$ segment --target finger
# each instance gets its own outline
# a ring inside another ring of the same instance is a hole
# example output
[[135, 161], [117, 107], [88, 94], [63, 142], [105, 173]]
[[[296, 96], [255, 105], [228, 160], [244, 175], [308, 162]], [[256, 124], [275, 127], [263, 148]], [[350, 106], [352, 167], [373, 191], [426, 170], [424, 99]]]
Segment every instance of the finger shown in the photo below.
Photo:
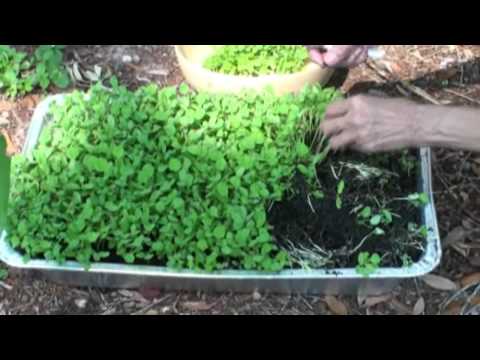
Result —
[[328, 51], [323, 56], [323, 60], [325, 65], [329, 67], [343, 67], [344, 65], [345, 60], [347, 60], [349, 56], [348, 47], [349, 46], [338, 45], [336, 49], [332, 49]]
[[344, 131], [330, 139], [330, 145], [333, 151], [334, 150], [338, 150], [350, 147], [355, 145], [357, 137], [356, 133], [352, 131]]
[[323, 66], [325, 65], [323, 57], [323, 55], [320, 51], [316, 49], [313, 49], [309, 51], [310, 56], [312, 61], [316, 63], [321, 66]]
[[345, 120], [344, 122], [342, 118], [338, 119], [328, 120], [322, 122], [320, 126], [320, 129], [324, 136], [325, 136], [329, 138], [343, 131], [345, 126]]
[[349, 111], [350, 107], [350, 105], [349, 100], [339, 100], [329, 105], [325, 113], [325, 119], [330, 119], [339, 117], [347, 115]]
[[351, 145], [351, 148], [356, 151], [359, 152], [366, 154], [373, 154], [385, 152], [386, 151], [382, 149], [371, 144], [365, 145], [367, 144], [353, 144], [355, 145]]

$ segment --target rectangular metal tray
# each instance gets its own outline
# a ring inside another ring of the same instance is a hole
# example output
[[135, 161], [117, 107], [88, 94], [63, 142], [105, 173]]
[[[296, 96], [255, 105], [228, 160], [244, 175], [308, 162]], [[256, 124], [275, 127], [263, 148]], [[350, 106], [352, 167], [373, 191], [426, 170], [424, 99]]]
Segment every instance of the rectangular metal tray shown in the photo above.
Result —
[[[276, 274], [269, 274], [245, 271], [227, 271], [212, 273], [202, 273], [187, 271], [174, 271], [161, 267], [127, 265], [103, 263], [94, 264], [88, 272], [77, 262], [68, 262], [61, 266], [53, 262], [41, 260], [32, 260], [27, 263], [23, 262], [21, 255], [11, 248], [6, 239], [7, 235], [4, 230], [0, 235], [0, 259], [11, 267], [34, 272], [51, 281], [73, 286], [129, 289], [143, 287], [153, 287], [168, 290], [180, 290], [214, 292], [234, 291], [244, 293], [256, 291], [271, 293], [290, 293], [328, 295], [350, 294], [377, 295], [391, 291], [404, 279], [420, 277], [431, 272], [439, 265], [441, 258], [441, 246], [432, 189], [431, 158], [431, 149], [421, 149], [421, 176], [419, 180], [420, 191], [428, 194], [430, 199], [422, 214], [423, 222], [429, 230], [425, 253], [419, 262], [408, 268], [381, 268], [368, 279], [356, 273], [355, 269], [321, 270], [306, 271], [302, 270], [286, 270]], [[62, 100], [62, 96], [54, 96], [41, 103], [34, 114], [23, 152], [28, 155], [34, 148], [44, 125], [49, 121], [48, 112], [50, 104], [53, 100]]]

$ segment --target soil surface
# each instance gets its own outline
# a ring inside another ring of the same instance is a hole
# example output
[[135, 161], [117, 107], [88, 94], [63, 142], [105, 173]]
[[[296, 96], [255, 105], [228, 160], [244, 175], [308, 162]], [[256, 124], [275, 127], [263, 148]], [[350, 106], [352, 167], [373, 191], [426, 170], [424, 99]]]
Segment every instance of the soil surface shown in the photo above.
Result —
[[[408, 202], [398, 200], [420, 191], [418, 187], [418, 179], [420, 168], [419, 157], [411, 153], [368, 156], [349, 152], [345, 153], [330, 154], [328, 161], [319, 166], [317, 175], [325, 196], [318, 200], [309, 195], [306, 186], [299, 177], [297, 181], [297, 194], [291, 199], [275, 205], [270, 213], [270, 222], [274, 227], [273, 233], [283, 248], [291, 252], [293, 248], [311, 251], [329, 259], [322, 267], [330, 269], [347, 268], [355, 268], [358, 263], [358, 257], [360, 253], [378, 254], [382, 259], [382, 267], [400, 267], [404, 265], [403, 258], [414, 262], [419, 261], [426, 239], [412, 237], [408, 230], [408, 223], [421, 225], [420, 210]], [[391, 224], [382, 223], [377, 226], [384, 231], [385, 235], [373, 235], [374, 228], [369, 225], [370, 217], [362, 222], [357, 217], [365, 207], [370, 207], [372, 216], [381, 214], [382, 210], [388, 211], [393, 220]], [[343, 181], [346, 186], [340, 197], [337, 193], [338, 184]], [[407, 158], [411, 167], [401, 167], [401, 160]], [[314, 262], [310, 268], [317, 268]], [[341, 199], [341, 205], [336, 202]]]
[[[395, 291], [382, 297], [366, 298], [348, 297], [280, 296], [269, 294], [211, 294], [166, 292], [156, 289], [140, 289], [136, 291], [92, 289], [80, 289], [48, 283], [28, 273], [22, 273], [8, 268], [8, 275], [0, 281], [0, 314], [135, 314], [144, 315], [193, 314], [283, 314], [287, 315], [328, 314], [378, 315], [382, 314], [415, 315], [427, 314], [472, 315], [480, 313], [480, 154], [442, 149], [436, 149], [433, 156], [434, 188], [444, 253], [442, 263], [432, 276], [403, 282]], [[386, 57], [380, 61], [364, 65], [349, 72], [338, 73], [334, 80], [348, 94], [366, 93], [377, 96], [406, 97], [419, 102], [451, 105], [480, 106], [480, 47], [472, 45], [385, 45]], [[114, 74], [132, 89], [151, 82], [161, 85], [175, 85], [183, 80], [174, 56], [173, 47], [168, 45], [67, 45], [66, 50], [66, 62], [76, 77], [75, 88], [84, 89], [90, 85], [89, 73], [99, 67], [105, 75]], [[12, 146], [18, 151], [22, 148], [33, 110], [45, 94], [37, 93], [12, 101], [0, 97], [0, 128], [7, 133]], [[34, 47], [27, 45], [18, 45], [22, 50], [31, 51]], [[0, 275], [5, 267], [0, 264]]]

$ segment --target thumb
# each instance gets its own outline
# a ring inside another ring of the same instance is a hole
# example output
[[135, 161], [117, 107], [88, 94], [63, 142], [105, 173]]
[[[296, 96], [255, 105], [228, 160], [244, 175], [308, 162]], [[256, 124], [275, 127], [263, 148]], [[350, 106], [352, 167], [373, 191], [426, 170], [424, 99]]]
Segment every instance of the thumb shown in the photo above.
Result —
[[326, 66], [330, 67], [334, 67], [339, 65], [339, 64], [342, 60], [337, 51], [329, 51], [323, 54], [323, 61]]

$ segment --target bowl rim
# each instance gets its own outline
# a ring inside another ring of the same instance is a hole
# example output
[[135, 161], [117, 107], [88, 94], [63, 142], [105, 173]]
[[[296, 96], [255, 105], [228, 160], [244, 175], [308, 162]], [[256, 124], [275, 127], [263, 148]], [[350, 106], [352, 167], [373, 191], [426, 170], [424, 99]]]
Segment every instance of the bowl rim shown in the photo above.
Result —
[[180, 59], [198, 72], [204, 73], [207, 76], [214, 76], [218, 78], [235, 79], [238, 81], [263, 81], [267, 82], [283, 80], [290, 78], [295, 78], [299, 76], [311, 74], [322, 71], [329, 72], [329, 71], [333, 72], [333, 69], [324, 68], [310, 60], [301, 71], [285, 74], [272, 74], [255, 76], [251, 75], [234, 75], [217, 72], [205, 68], [202, 64], [193, 61], [185, 55], [183, 48], [185, 46], [191, 46], [189, 45], [174, 45], [175, 52], [178, 60]]

